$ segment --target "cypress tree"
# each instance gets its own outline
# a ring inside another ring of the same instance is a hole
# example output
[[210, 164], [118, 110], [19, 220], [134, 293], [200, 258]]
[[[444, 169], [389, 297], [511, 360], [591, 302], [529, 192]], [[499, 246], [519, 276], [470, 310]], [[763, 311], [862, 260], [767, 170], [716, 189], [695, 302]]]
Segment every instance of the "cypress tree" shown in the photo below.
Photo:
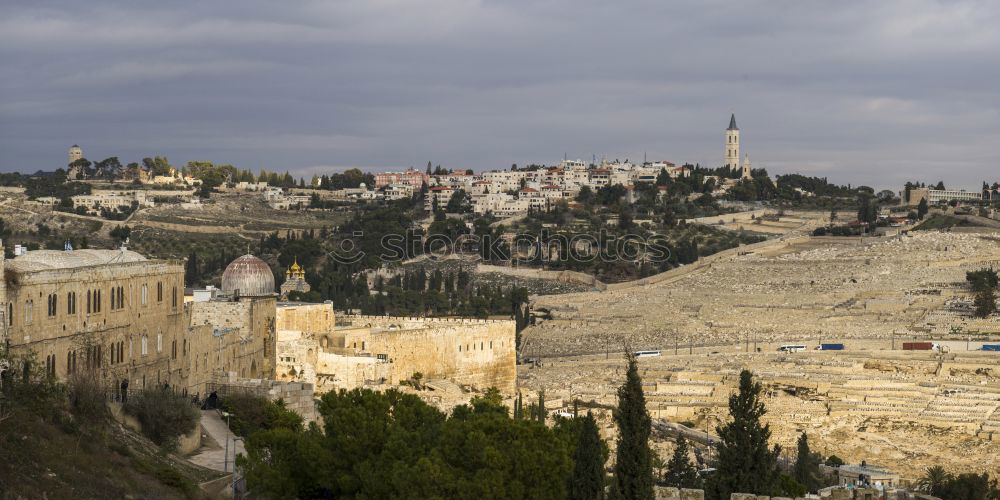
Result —
[[544, 389], [539, 391], [538, 396], [537, 414], [536, 417], [538, 421], [544, 423], [546, 418], [546, 414], [544, 401], [545, 401], [544, 393]]
[[922, 220], [929, 210], [928, 203], [926, 198], [922, 198], [918, 205], [917, 212], [918, 218]]
[[664, 482], [669, 486], [680, 488], [696, 488], [699, 484], [696, 467], [689, 461], [689, 448], [686, 439], [681, 435], [677, 440], [675, 449], [672, 457], [667, 464], [664, 476]]
[[797, 443], [797, 456], [793, 471], [793, 475], [796, 481], [802, 484], [809, 491], [816, 491], [819, 486], [820, 471], [819, 468], [820, 458], [810, 450], [808, 442], [807, 434], [803, 432], [800, 436]]
[[577, 438], [576, 447], [573, 455], [574, 469], [569, 479], [568, 488], [568, 500], [600, 500], [604, 498], [604, 452], [595, 419], [589, 411], [583, 419]]
[[651, 431], [651, 421], [645, 403], [635, 357], [631, 354], [627, 354], [628, 366], [625, 383], [618, 389], [618, 407], [614, 415], [619, 431], [613, 482], [611, 488], [611, 498], [633, 500], [654, 498], [652, 456], [648, 441]]
[[760, 495], [769, 495], [775, 492], [779, 483], [779, 474], [776, 463], [781, 447], [769, 448], [770, 429], [768, 425], [762, 425], [760, 420], [767, 410], [760, 397], [762, 387], [760, 383], [754, 382], [752, 373], [744, 369], [740, 375], [739, 392], [729, 396], [729, 408], [732, 421], [716, 429], [721, 441], [718, 446], [718, 465], [714, 475], [716, 498], [729, 499], [732, 493], [750, 493]]

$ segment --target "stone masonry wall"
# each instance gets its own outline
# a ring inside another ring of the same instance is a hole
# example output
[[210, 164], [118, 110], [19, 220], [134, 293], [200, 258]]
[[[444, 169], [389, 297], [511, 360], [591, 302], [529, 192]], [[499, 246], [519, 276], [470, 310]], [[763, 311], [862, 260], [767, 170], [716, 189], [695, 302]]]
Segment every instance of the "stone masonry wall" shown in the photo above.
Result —
[[332, 303], [296, 304], [278, 304], [276, 315], [276, 326], [278, 330], [292, 330], [301, 332], [306, 337], [316, 334], [329, 333], [333, 331], [335, 323], [335, 313]]
[[386, 328], [372, 331], [365, 342], [365, 351], [375, 356], [384, 355], [393, 365], [391, 384], [410, 378], [415, 373], [421, 373], [424, 379], [442, 378], [483, 390], [493, 386], [510, 395], [515, 391], [516, 372], [515, 325], [513, 321], [502, 320], [399, 318], [374, 316], [350, 316], [346, 318], [356, 327]]

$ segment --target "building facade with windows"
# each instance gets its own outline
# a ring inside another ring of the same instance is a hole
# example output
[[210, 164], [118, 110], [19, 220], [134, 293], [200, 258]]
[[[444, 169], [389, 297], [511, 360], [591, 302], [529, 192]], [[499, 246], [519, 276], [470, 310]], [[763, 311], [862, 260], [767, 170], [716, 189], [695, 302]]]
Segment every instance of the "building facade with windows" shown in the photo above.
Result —
[[10, 260], [0, 259], [4, 279], [0, 284], [0, 299], [3, 305], [0, 341], [17, 354], [34, 353], [34, 363], [40, 364], [48, 375], [63, 381], [78, 375], [94, 376], [111, 392], [127, 379], [130, 391], [167, 385], [177, 392], [205, 396], [210, 383], [229, 378], [271, 379], [274, 372], [274, 325], [276, 297], [273, 278], [265, 262], [248, 255], [236, 259], [225, 271], [222, 292], [206, 301], [184, 301], [183, 262], [151, 260], [125, 248], [114, 250], [50, 250], [28, 251]]
[[64, 380], [76, 374], [95, 373], [106, 381], [109, 386], [118, 386], [122, 380], [128, 380], [130, 388], [137, 389], [155, 384], [182, 384], [181, 357], [171, 346], [185, 343], [188, 333], [184, 315], [183, 292], [183, 265], [178, 262], [149, 260], [135, 252], [123, 248], [114, 250], [45, 250], [29, 251], [9, 260], [0, 258], [4, 278], [0, 287], [0, 300], [4, 304], [1, 340], [15, 353], [33, 352], [48, 374]]

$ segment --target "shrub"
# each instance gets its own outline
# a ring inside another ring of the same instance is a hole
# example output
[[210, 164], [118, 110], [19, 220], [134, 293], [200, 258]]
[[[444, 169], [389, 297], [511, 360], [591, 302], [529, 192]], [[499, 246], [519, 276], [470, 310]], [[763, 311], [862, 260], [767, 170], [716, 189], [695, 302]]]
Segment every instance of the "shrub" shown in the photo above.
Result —
[[146, 389], [141, 392], [130, 397], [124, 408], [125, 412], [137, 418], [141, 424], [143, 434], [155, 443], [168, 450], [176, 448], [178, 438], [194, 429], [199, 418], [198, 412], [191, 404], [188, 398], [163, 389]]
[[286, 408], [282, 400], [270, 401], [262, 397], [249, 395], [235, 394], [226, 397], [223, 401], [222, 409], [232, 414], [229, 421], [230, 429], [239, 436], [248, 437], [257, 431], [283, 428], [295, 431], [301, 431], [303, 421], [302, 417], [293, 411]]
[[90, 423], [98, 422], [107, 416], [107, 408], [105, 398], [104, 388], [93, 372], [86, 371], [71, 376], [67, 382], [71, 413], [80, 420]]

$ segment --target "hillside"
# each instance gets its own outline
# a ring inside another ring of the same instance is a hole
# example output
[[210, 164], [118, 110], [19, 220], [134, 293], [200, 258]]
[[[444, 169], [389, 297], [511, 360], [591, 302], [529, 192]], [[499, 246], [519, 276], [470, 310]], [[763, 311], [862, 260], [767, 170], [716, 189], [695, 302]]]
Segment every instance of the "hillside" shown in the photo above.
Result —
[[[202, 498], [198, 484], [220, 477], [220, 473], [194, 465], [163, 450], [145, 437], [121, 425], [112, 418], [106, 406], [103, 392], [95, 384], [91, 390], [81, 390], [81, 385], [62, 385], [37, 373], [28, 384], [19, 377], [4, 376], [0, 399], [0, 498]], [[7, 362], [0, 350], [0, 361]]]
[[213, 471], [196, 467], [175, 457], [164, 454], [147, 439], [116, 423], [110, 423], [97, 435], [88, 435], [74, 428], [71, 422], [53, 423], [40, 418], [7, 419], [0, 429], [0, 498], [126, 498], [200, 498], [197, 484], [219, 476]]

